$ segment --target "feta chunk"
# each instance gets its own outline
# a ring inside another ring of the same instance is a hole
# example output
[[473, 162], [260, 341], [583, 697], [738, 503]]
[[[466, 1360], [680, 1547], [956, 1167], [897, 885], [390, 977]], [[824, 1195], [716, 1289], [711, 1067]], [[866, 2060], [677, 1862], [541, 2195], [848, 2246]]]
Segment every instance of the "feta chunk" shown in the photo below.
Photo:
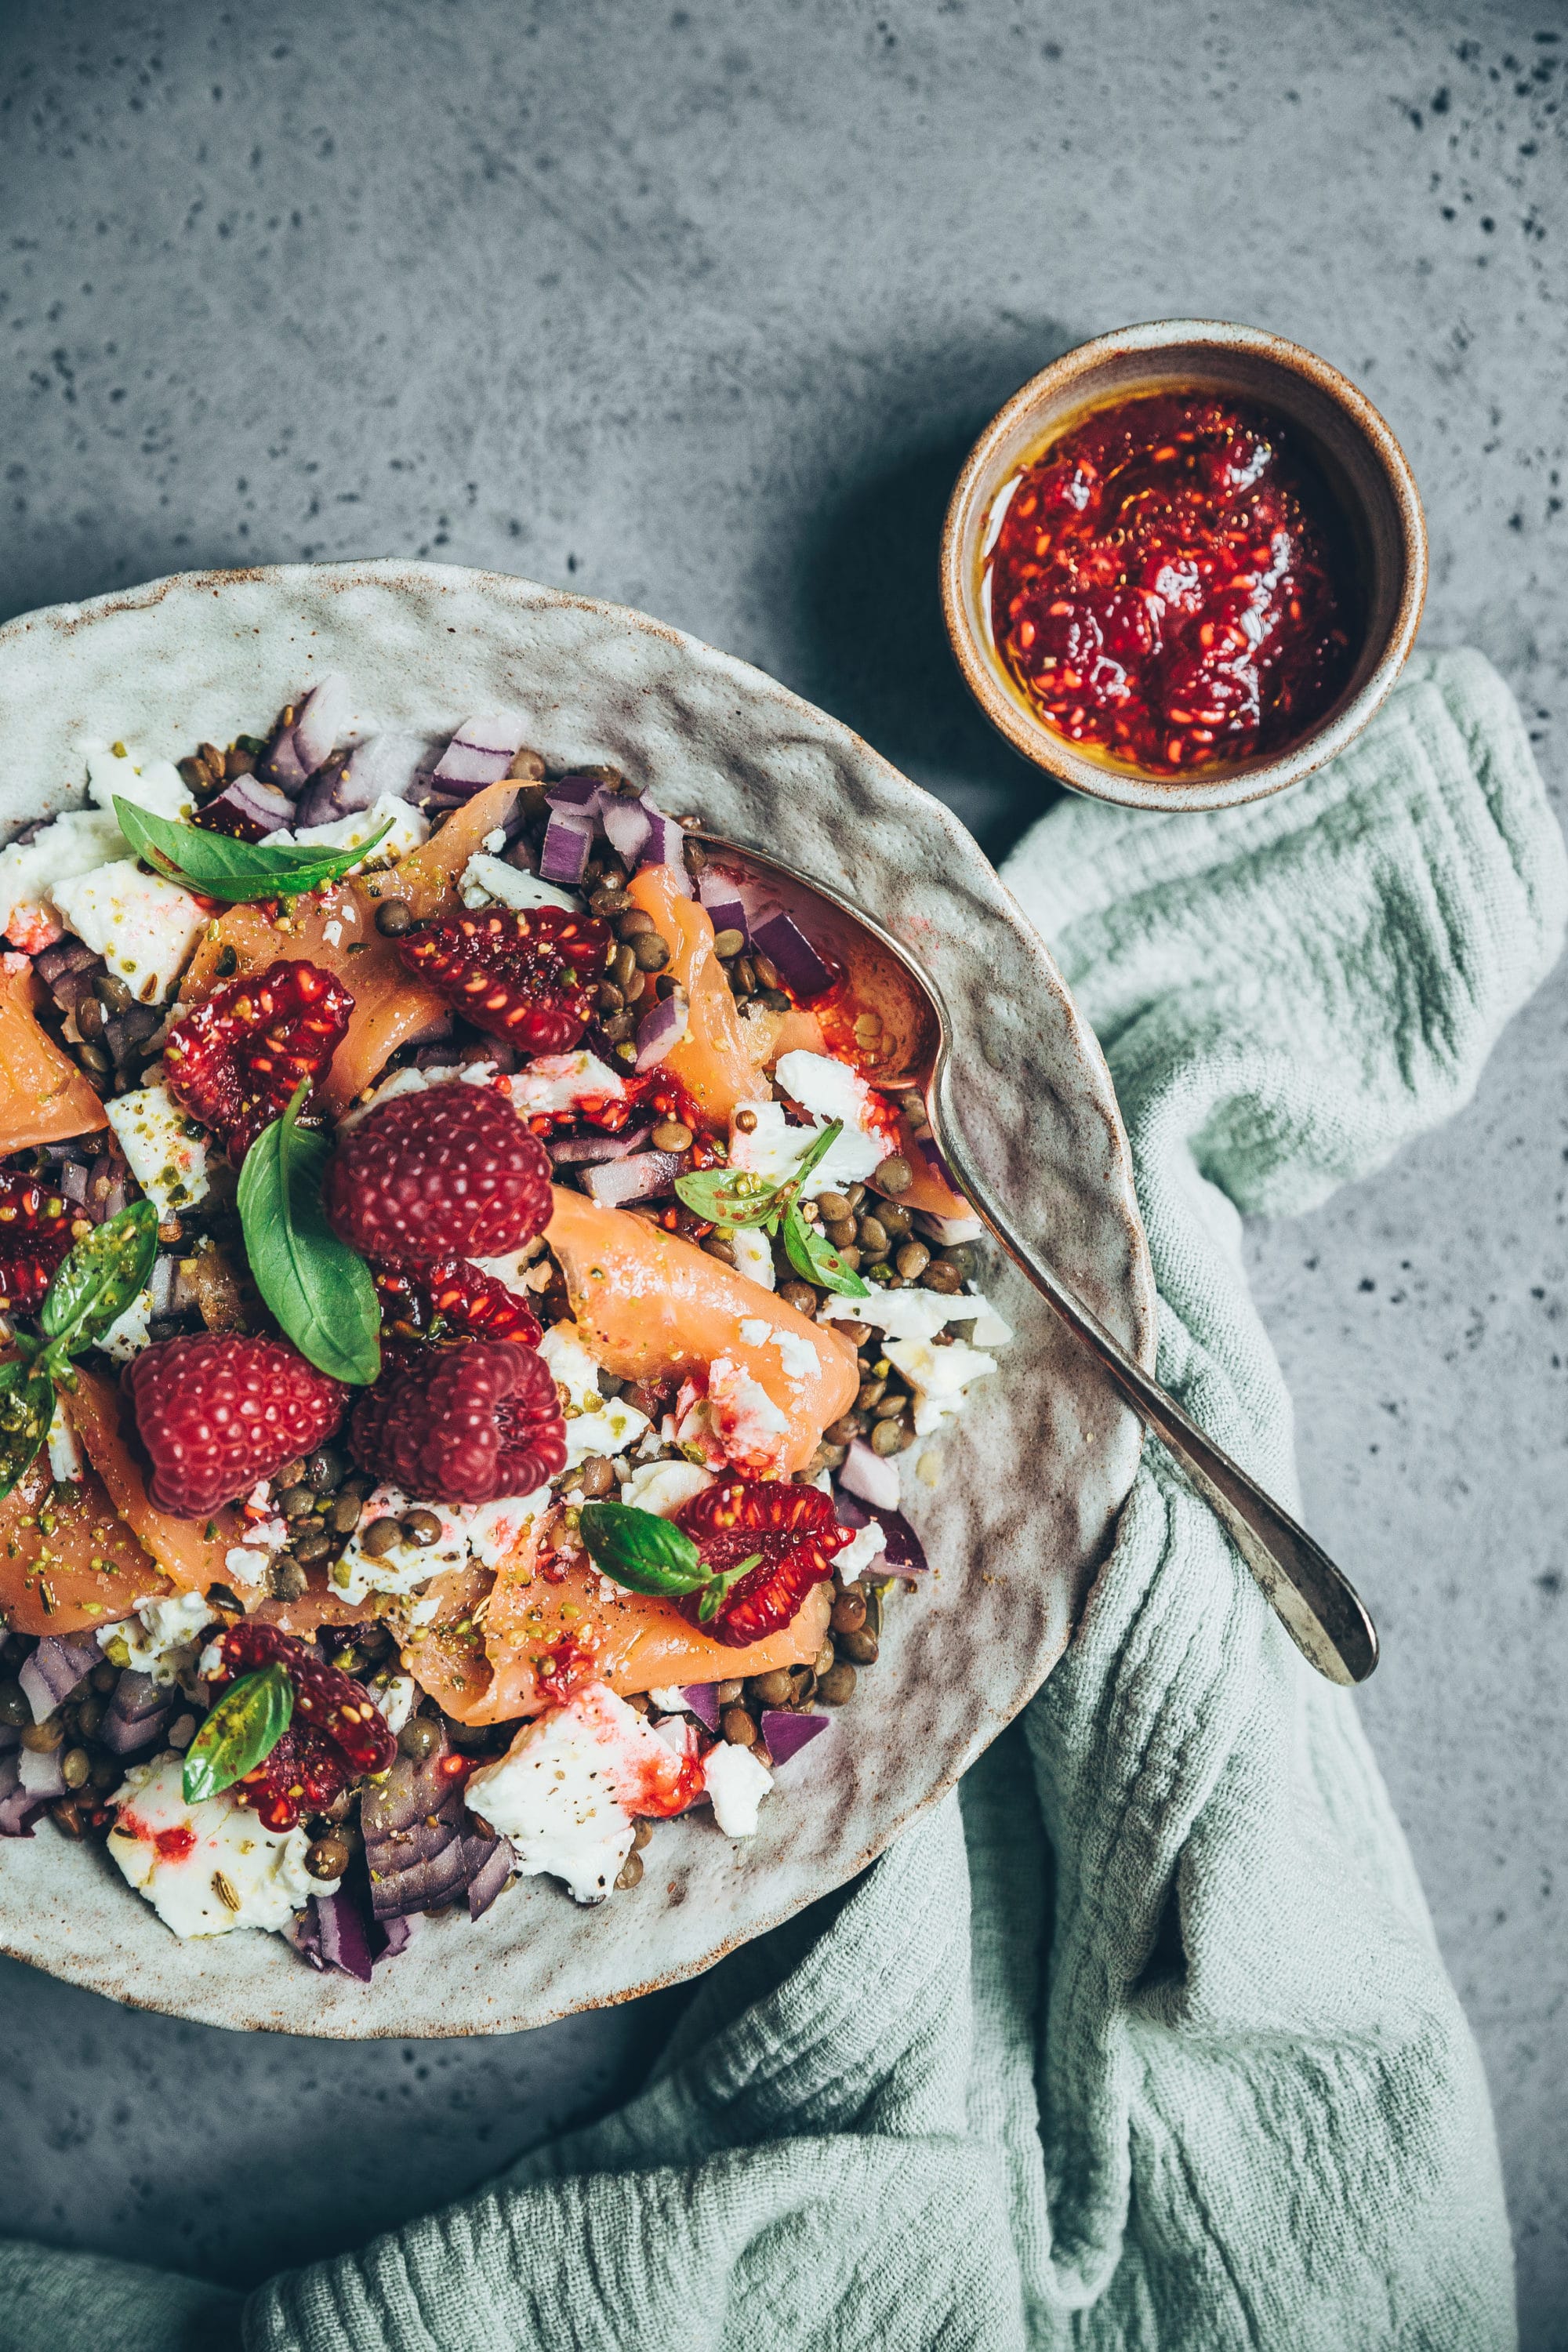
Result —
[[401, 1597], [417, 1592], [437, 1575], [476, 1560], [484, 1566], [497, 1568], [524, 1538], [552, 1499], [547, 1486], [529, 1495], [474, 1507], [424, 1502], [416, 1507], [432, 1512], [440, 1524], [437, 1539], [424, 1546], [402, 1540], [376, 1557], [364, 1549], [364, 1537], [378, 1519], [402, 1520], [416, 1506], [411, 1497], [384, 1483], [367, 1496], [360, 1523], [330, 1571], [331, 1584], [353, 1605], [374, 1591]]
[[[444, 1084], [459, 1082], [489, 1087], [497, 1075], [495, 1063], [487, 1060], [462, 1065], [438, 1066], [424, 1070], [409, 1065], [394, 1072], [374, 1092], [370, 1101], [357, 1103], [338, 1120], [338, 1133], [349, 1132], [374, 1109], [387, 1102]], [[510, 1261], [474, 1261], [493, 1271], [495, 1265]]]
[[677, 1811], [695, 1775], [637, 1713], [602, 1684], [589, 1684], [565, 1703], [522, 1727], [505, 1757], [471, 1776], [466, 1801], [515, 1845], [521, 1874], [548, 1873], [563, 1880], [576, 1901], [586, 1905], [605, 1899], [633, 1844], [636, 1814]]
[[885, 1532], [878, 1520], [870, 1519], [866, 1526], [857, 1531], [848, 1544], [833, 1557], [833, 1568], [841, 1581], [847, 1584], [857, 1580], [872, 1561], [884, 1553], [886, 1545]]
[[580, 913], [581, 898], [489, 854], [479, 853], [471, 857], [461, 877], [459, 890], [465, 906], [472, 908], [494, 902], [521, 910], [538, 907], [558, 907]]
[[111, 863], [56, 886], [55, 903], [64, 922], [85, 944], [101, 955], [142, 1004], [163, 1003], [169, 996], [205, 928], [206, 919], [194, 897], [176, 885], [145, 872], [130, 860]]
[[708, 1752], [705, 1773], [706, 1788], [718, 1828], [728, 1837], [743, 1837], [756, 1832], [760, 1802], [773, 1786], [772, 1775], [748, 1748], [721, 1742]]
[[96, 809], [64, 814], [26, 844], [12, 845], [0, 852], [0, 932], [8, 932], [20, 909], [37, 907], [52, 899], [57, 886], [93, 871], [112, 859], [125, 857], [129, 848], [113, 818]]
[[152, 1291], [149, 1286], [138, 1294], [102, 1335], [98, 1345], [116, 1361], [126, 1362], [150, 1344], [150, 1320], [153, 1309]]
[[730, 1236], [735, 1268], [763, 1289], [770, 1292], [776, 1289], [776, 1273], [771, 1242], [758, 1227], [737, 1228]]
[[586, 1049], [568, 1054], [539, 1057], [510, 1076], [507, 1087], [514, 1108], [524, 1117], [572, 1110], [580, 1101], [621, 1100], [626, 1091], [622, 1078]]
[[62, 1410], [58, 1391], [47, 1441], [51, 1475], [56, 1481], [76, 1481], [82, 1478], [87, 1465], [81, 1444], [73, 1427]]
[[687, 1502], [714, 1482], [713, 1474], [701, 1465], [682, 1460], [660, 1460], [639, 1465], [622, 1486], [619, 1498], [625, 1505], [664, 1517], [672, 1517]]
[[789, 1425], [784, 1413], [742, 1365], [723, 1355], [710, 1365], [707, 1403], [710, 1425], [728, 1458], [734, 1463], [763, 1469], [777, 1469]]
[[127, 1880], [151, 1903], [166, 1926], [183, 1939], [214, 1936], [244, 1927], [281, 1933], [309, 1895], [333, 1892], [337, 1882], [315, 1881], [303, 1866], [310, 1837], [302, 1824], [283, 1834], [269, 1832], [227, 1794], [186, 1805], [182, 1790], [183, 1758], [166, 1754], [132, 1769], [112, 1800], [119, 1816], [107, 1842], [109, 1853]]
[[94, 742], [85, 746], [89, 799], [112, 820], [114, 801], [117, 797], [152, 814], [174, 822], [185, 818], [194, 807], [194, 797], [172, 761], [149, 758], [136, 751]]
[[818, 1127], [841, 1119], [844, 1132], [813, 1171], [810, 1181], [814, 1188], [842, 1190], [847, 1184], [868, 1178], [893, 1150], [891, 1120], [868, 1082], [846, 1062], [798, 1049], [781, 1055], [774, 1067], [774, 1077], [789, 1097], [812, 1114]]
[[561, 1323], [545, 1331], [538, 1349], [557, 1381], [569, 1391], [564, 1414], [568, 1470], [591, 1455], [615, 1456], [637, 1440], [649, 1426], [648, 1416], [619, 1398], [603, 1398], [597, 1385], [597, 1360], [587, 1351], [576, 1325]]
[[1003, 1345], [1014, 1336], [1011, 1329], [977, 1292], [952, 1296], [914, 1287], [888, 1292], [869, 1284], [868, 1297], [851, 1299], [837, 1293], [826, 1296], [819, 1311], [822, 1319], [858, 1320], [882, 1331], [890, 1340], [931, 1339], [950, 1323], [975, 1318], [975, 1338], [988, 1346]]
[[650, 1703], [666, 1714], [679, 1714], [686, 1708], [686, 1701], [682, 1686], [659, 1686], [650, 1688], [647, 1694]]
[[368, 808], [322, 824], [291, 830], [284, 827], [264, 836], [264, 845], [348, 849], [368, 842], [384, 823], [392, 828], [375, 848], [348, 870], [354, 872], [377, 870], [393, 865], [429, 839], [429, 822], [422, 811], [400, 797], [383, 793]]
[[417, 1689], [411, 1676], [405, 1675], [384, 1675], [373, 1678], [367, 1686], [373, 1702], [395, 1735], [400, 1731], [412, 1715], [417, 1698]]
[[794, 1174], [812, 1139], [815, 1129], [788, 1125], [783, 1104], [769, 1099], [737, 1106], [737, 1111], [745, 1110], [754, 1115], [754, 1125], [744, 1130], [731, 1120], [730, 1166], [757, 1176], [771, 1186], [782, 1183]]
[[927, 1434], [957, 1411], [970, 1384], [996, 1369], [995, 1359], [956, 1339], [943, 1347], [927, 1339], [889, 1340], [884, 1350], [888, 1359], [904, 1377], [915, 1393], [914, 1428], [918, 1435]]
[[113, 1645], [115, 1662], [152, 1675], [158, 1685], [174, 1684], [187, 1652], [216, 1614], [203, 1594], [184, 1591], [167, 1598], [142, 1601], [132, 1616], [97, 1630], [97, 1640], [107, 1652]]
[[209, 1189], [205, 1133], [161, 1084], [136, 1089], [105, 1103], [105, 1111], [134, 1177], [163, 1219], [174, 1217], [205, 1199]]

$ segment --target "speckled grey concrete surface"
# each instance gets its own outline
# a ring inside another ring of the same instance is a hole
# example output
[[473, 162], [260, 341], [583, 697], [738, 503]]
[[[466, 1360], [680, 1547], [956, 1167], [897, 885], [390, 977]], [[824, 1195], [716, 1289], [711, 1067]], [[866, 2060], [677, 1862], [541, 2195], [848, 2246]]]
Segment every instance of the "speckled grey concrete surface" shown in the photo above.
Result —
[[[0, 50], [1, 612], [201, 563], [405, 551], [511, 568], [647, 606], [761, 664], [849, 720], [962, 811], [997, 855], [1042, 803], [1040, 786], [971, 712], [944, 657], [935, 602], [934, 528], [972, 431], [1021, 379], [1069, 342], [1131, 318], [1203, 312], [1268, 323], [1320, 349], [1365, 383], [1405, 440], [1427, 499], [1435, 553], [1428, 638], [1479, 643], [1516, 686], [1549, 772], [1568, 652], [1563, 517], [1565, 21], [1554, 2], [1447, 5], [990, 0], [719, 0], [247, 7], [10, 5]], [[1474, 1107], [1373, 1182], [1310, 1220], [1250, 1234], [1251, 1270], [1296, 1391], [1310, 1515], [1378, 1608], [1387, 1657], [1365, 1706], [1490, 2070], [1518, 2235], [1525, 2338], [1533, 2352], [1568, 2344], [1568, 2141], [1561, 2105], [1567, 1959], [1561, 1894], [1568, 1642], [1564, 1030], [1568, 989], [1561, 974], [1506, 1036]], [[130, 2013], [9, 1969], [3, 2224], [247, 2278], [447, 2193], [636, 2071], [661, 2021], [636, 2009], [473, 2049], [252, 2044]]]

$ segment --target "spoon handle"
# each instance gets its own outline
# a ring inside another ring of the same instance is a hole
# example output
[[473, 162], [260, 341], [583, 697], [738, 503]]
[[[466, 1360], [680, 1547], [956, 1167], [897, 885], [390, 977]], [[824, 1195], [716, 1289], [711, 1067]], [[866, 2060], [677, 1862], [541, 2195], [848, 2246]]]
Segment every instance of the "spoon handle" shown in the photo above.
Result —
[[962, 1190], [1013, 1259], [1080, 1343], [1101, 1361], [1131, 1403], [1176, 1459], [1189, 1482], [1214, 1510], [1299, 1649], [1316, 1669], [1331, 1682], [1350, 1686], [1367, 1678], [1378, 1661], [1378, 1636], [1371, 1616], [1352, 1586], [1321, 1547], [1234, 1460], [1205, 1435], [1171, 1395], [1131, 1356], [1039, 1256], [1014, 1233], [945, 1120], [937, 1138]]

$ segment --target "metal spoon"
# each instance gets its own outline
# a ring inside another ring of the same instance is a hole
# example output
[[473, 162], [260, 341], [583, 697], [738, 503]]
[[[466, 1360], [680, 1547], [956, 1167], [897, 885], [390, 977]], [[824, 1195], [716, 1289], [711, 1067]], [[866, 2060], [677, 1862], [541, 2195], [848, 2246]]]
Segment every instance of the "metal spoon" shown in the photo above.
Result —
[[1148, 1426], [1157, 1433], [1227, 1531], [1300, 1651], [1329, 1680], [1346, 1685], [1364, 1681], [1378, 1662], [1378, 1638], [1372, 1618], [1352, 1586], [1318, 1544], [1236, 1463], [1212, 1442], [1036, 1253], [1016, 1235], [970, 1154], [959, 1122], [963, 1087], [952, 1065], [952, 1024], [938, 986], [884, 927], [844, 896], [755, 851], [701, 831], [695, 833], [720, 867], [754, 877], [847, 973], [852, 1001], [881, 1016], [882, 1032], [874, 1075], [878, 1086], [920, 1091], [936, 1143], [963, 1195], [1071, 1333], [1104, 1367]]

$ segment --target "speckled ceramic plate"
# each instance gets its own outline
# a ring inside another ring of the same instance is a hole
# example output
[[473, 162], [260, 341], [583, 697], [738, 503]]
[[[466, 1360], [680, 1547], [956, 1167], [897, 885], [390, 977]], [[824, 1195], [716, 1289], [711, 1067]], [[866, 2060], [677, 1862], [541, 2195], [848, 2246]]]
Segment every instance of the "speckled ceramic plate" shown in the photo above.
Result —
[[[264, 728], [278, 707], [331, 669], [348, 674], [363, 727], [447, 730], [475, 709], [520, 709], [547, 761], [610, 760], [653, 786], [664, 804], [786, 858], [876, 911], [939, 976], [974, 1077], [973, 1143], [995, 1186], [1100, 1318], [1151, 1360], [1154, 1301], [1123, 1134], [1102, 1058], [1043, 945], [958, 820], [840, 725], [756, 671], [641, 614], [490, 573], [390, 562], [174, 576], [129, 593], [25, 616], [0, 631], [0, 833], [82, 798], [84, 738], [122, 739], [159, 756]], [[512, 2032], [688, 1977], [847, 1881], [955, 1780], [1034, 1692], [1063, 1649], [1137, 1465], [1140, 1427], [1018, 1278], [1001, 1272], [987, 1287], [1019, 1335], [946, 1443], [938, 1488], [907, 1481], [935, 1572], [920, 1594], [893, 1603], [881, 1661], [828, 1733], [784, 1768], [752, 1840], [725, 1841], [705, 1808], [658, 1831], [642, 1886], [588, 1911], [544, 1878], [519, 1882], [475, 1927], [458, 1914], [439, 1918], [369, 1986], [309, 1970], [279, 1938], [252, 1933], [180, 1944], [95, 1849], [68, 1843], [49, 1826], [0, 1847], [0, 1948], [122, 2000], [217, 2025], [350, 2038]]]

